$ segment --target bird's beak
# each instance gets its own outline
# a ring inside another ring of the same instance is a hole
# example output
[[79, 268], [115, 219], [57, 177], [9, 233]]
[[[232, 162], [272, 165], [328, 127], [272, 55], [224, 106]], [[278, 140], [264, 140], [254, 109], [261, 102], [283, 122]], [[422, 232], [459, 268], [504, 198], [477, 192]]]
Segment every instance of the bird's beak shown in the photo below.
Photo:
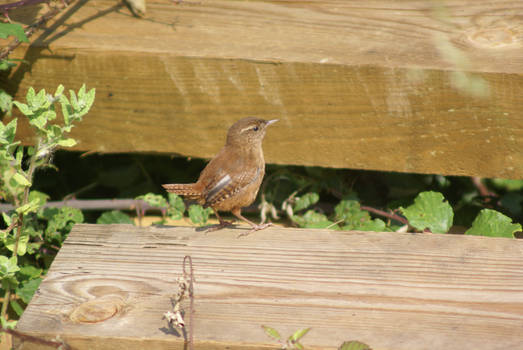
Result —
[[277, 119], [272, 119], [274, 120], [270, 120], [266, 122], [266, 126], [268, 126], [272, 124], [278, 122], [276, 121], [280, 121]]

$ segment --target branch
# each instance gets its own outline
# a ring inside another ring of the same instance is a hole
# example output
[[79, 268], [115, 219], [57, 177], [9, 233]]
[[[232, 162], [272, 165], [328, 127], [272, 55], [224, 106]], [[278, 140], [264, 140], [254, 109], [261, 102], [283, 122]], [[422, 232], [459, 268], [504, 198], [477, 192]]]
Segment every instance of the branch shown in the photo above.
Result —
[[374, 214], [389, 218], [390, 219], [395, 220], [402, 223], [407, 225], [409, 224], [408, 220], [398, 215], [391, 213], [386, 212], [381, 210], [366, 206], [360, 206], [360, 209], [365, 210]]

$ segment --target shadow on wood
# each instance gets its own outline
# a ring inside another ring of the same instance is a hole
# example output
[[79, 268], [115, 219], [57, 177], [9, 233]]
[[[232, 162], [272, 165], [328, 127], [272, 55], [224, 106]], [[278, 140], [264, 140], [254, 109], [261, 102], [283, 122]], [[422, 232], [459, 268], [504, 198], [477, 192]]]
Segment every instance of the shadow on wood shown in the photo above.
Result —
[[[187, 227], [155, 227], [141, 228], [125, 225], [76, 225], [57, 256], [48, 274], [18, 324], [18, 330], [48, 338], [59, 336], [76, 349], [106, 348], [139, 349], [145, 348], [184, 349], [183, 336], [179, 331], [171, 331], [162, 315], [171, 308], [170, 298], [177, 293], [177, 277], [181, 276], [183, 256], [190, 255], [194, 261], [195, 291], [194, 334], [196, 347], [204, 349], [247, 349], [276, 347], [264, 333], [260, 325], [275, 327], [285, 338], [300, 328], [313, 327], [302, 341], [307, 348], [335, 348], [346, 340], [359, 340], [376, 349], [515, 349], [523, 343], [523, 271], [520, 267], [523, 254], [523, 241], [504, 239], [450, 235], [406, 234], [272, 228], [238, 239], [239, 229], [228, 229], [206, 234]], [[24, 344], [24, 348], [35, 348], [35, 344]]]

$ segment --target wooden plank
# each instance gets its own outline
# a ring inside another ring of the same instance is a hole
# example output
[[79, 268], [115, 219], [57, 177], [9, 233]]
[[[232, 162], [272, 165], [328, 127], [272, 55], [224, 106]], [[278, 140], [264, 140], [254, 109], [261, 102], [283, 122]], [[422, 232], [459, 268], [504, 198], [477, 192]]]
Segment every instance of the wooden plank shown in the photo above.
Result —
[[[265, 143], [267, 159], [270, 163], [310, 165], [453, 175], [523, 178], [523, 103], [518, 92], [523, 91], [523, 30], [520, 19], [523, 14], [519, 1], [494, 2], [454, 0], [445, 1], [445, 10], [428, 1], [303, 1], [204, 1], [174, 5], [168, 0], [148, 1], [148, 16], [143, 20], [132, 18], [125, 9], [116, 7], [113, 0], [88, 1], [64, 15], [54, 34], [43, 35], [32, 47], [15, 51], [14, 57], [25, 58], [30, 64], [15, 71], [4, 84], [20, 98], [30, 86], [52, 89], [59, 83], [75, 89], [83, 83], [97, 88], [97, 98], [92, 112], [72, 135], [81, 141], [75, 149], [103, 152], [162, 152], [194, 157], [212, 157], [222, 144], [227, 126], [246, 115], [283, 119], [269, 134]], [[469, 79], [484, 80], [490, 93], [483, 97], [474, 97], [456, 88], [457, 80], [463, 70]], [[22, 127], [21, 133], [28, 135], [27, 128]]]
[[260, 326], [269, 324], [286, 336], [300, 328], [313, 327], [302, 342], [309, 348], [336, 348], [342, 341], [358, 339], [377, 349], [515, 349], [523, 345], [523, 271], [520, 266], [523, 249], [523, 241], [516, 240], [448, 235], [381, 233], [272, 228], [241, 238], [236, 238], [241, 229], [228, 229], [207, 234], [189, 227], [155, 227], [141, 228], [124, 225], [77, 225], [69, 236], [37, 293], [18, 323], [19, 331], [52, 338], [58, 335], [76, 349], [141, 349], [146, 343], [148, 348], [183, 349], [183, 335], [169, 330], [162, 316], [170, 307], [170, 297], [176, 293], [176, 278], [180, 275], [183, 256], [190, 255], [193, 259], [196, 282], [195, 291], [194, 336], [197, 348], [228, 349], [275, 348]]

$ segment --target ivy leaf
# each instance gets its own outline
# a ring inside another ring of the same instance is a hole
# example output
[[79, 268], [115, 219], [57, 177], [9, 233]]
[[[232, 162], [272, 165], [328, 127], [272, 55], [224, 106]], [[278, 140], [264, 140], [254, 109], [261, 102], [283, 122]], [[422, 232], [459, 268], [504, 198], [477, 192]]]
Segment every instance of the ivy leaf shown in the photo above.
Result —
[[204, 209], [201, 205], [197, 205], [193, 204], [189, 206], [188, 210], [188, 214], [190, 219], [194, 224], [198, 224], [202, 225], [206, 223], [212, 210], [213, 209], [209, 208]]
[[452, 224], [454, 215], [450, 204], [446, 202], [442, 194], [438, 192], [429, 191], [427, 192], [422, 192], [414, 199], [414, 204], [406, 208], [400, 207], [401, 212], [405, 215], [410, 225], [421, 231], [427, 228], [434, 233], [447, 233]]
[[518, 223], [513, 225], [511, 218], [501, 213], [491, 209], [482, 209], [473, 222], [471, 228], [466, 231], [465, 234], [472, 235], [478, 235], [496, 237], [514, 238], [514, 233], [522, 230], [522, 225]]
[[318, 202], [319, 198], [319, 197], [318, 193], [310, 192], [312, 193], [306, 193], [306, 194], [302, 196], [297, 198], [293, 209], [295, 213], [296, 212], [300, 210], [305, 209]]
[[268, 326], [262, 325], [261, 327], [268, 336], [274, 339], [279, 341], [281, 338], [281, 336], [277, 330], [273, 328]]
[[338, 349], [339, 350], [373, 350], [367, 344], [357, 341], [347, 341], [343, 343], [342, 344]]
[[110, 211], [102, 213], [100, 217], [97, 219], [96, 223], [99, 224], [133, 224], [134, 226], [134, 222], [129, 215], [126, 214], [121, 211], [117, 210], [112, 210], [114, 211]]

